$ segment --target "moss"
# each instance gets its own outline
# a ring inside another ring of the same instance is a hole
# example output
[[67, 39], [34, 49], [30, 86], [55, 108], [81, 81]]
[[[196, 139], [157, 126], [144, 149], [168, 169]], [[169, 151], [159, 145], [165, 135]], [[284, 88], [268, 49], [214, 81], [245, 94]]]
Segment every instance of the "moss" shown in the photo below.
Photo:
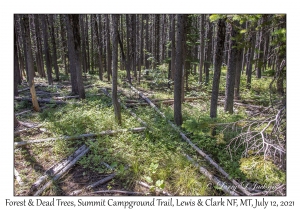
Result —
[[247, 178], [259, 183], [260, 184], [264, 185], [265, 184], [269, 186], [272, 185], [277, 184], [281, 184], [285, 183], [286, 177], [285, 173], [279, 169], [279, 168], [270, 161], [268, 160], [264, 160], [264, 156], [251, 156], [253, 157], [243, 158], [240, 161], [240, 170], [245, 174]]

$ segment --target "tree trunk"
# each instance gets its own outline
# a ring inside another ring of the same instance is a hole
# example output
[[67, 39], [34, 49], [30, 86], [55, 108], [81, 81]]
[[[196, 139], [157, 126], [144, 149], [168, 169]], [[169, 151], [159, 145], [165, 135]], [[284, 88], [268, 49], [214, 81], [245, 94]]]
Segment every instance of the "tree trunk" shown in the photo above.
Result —
[[203, 80], [202, 76], [203, 74], [203, 70], [204, 58], [205, 58], [204, 54], [205, 50], [203, 49], [205, 49], [204, 42], [205, 38], [204, 27], [205, 21], [204, 23], [205, 16], [203, 13], [201, 16], [201, 24], [200, 41], [200, 54], [199, 71], [199, 84], [201, 84]]
[[126, 60], [127, 61], [126, 64], [127, 79], [130, 84], [131, 84], [130, 66], [131, 60], [131, 43], [130, 45], [131, 39], [130, 41], [131, 36], [130, 33], [131, 35], [130, 24], [130, 15], [126, 15], [126, 27], [127, 43]]
[[[79, 98], [84, 99], [85, 97], [85, 93], [83, 83], [82, 74], [81, 63], [80, 42], [79, 23], [79, 15], [68, 15], [69, 17], [71, 26], [70, 27], [72, 28], [73, 36], [74, 43], [73, 43], [75, 55], [73, 61], [75, 64], [76, 78], [77, 82], [78, 92]], [[70, 61], [71, 63], [71, 58]]]
[[147, 53], [146, 52], [145, 59], [145, 63], [146, 69], [149, 69], [149, 59], [148, 61], [149, 56], [148, 53], [150, 52], [149, 47], [149, 39], [150, 41], [149, 34], [149, 16], [151, 15], [146, 15], [146, 26], [144, 27], [146, 27], [145, 31], [146, 29], [145, 45], [145, 49]]
[[122, 121], [121, 120], [121, 109], [120, 105], [118, 101], [117, 94], [117, 82], [118, 68], [117, 70], [118, 64], [118, 29], [119, 15], [112, 15], [113, 27], [113, 35], [112, 39], [113, 44], [112, 55], [112, 61], [113, 59], [112, 66], [112, 99], [114, 108], [115, 118], [118, 124], [121, 125]]
[[76, 68], [76, 55], [75, 51], [74, 42], [73, 28], [71, 24], [71, 15], [66, 15], [67, 30], [68, 42], [68, 56], [71, 78], [72, 94], [77, 95], [78, 95], [77, 77]]
[[237, 53], [236, 70], [235, 83], [234, 94], [234, 98], [238, 100], [240, 99], [240, 80], [241, 76], [242, 68], [243, 49], [242, 48], [238, 48]]
[[224, 108], [225, 112], [229, 112], [231, 115], [233, 112], [233, 107], [235, 79], [236, 73], [236, 64], [237, 58], [236, 60], [237, 54], [237, 42], [236, 40], [237, 36], [237, 32], [233, 24], [229, 24], [230, 29], [231, 33], [230, 47], [229, 64], [227, 72], [226, 81], [225, 100], [225, 104]]
[[100, 44], [100, 37], [98, 32], [98, 28], [96, 15], [92, 15], [93, 17], [92, 16], [94, 23], [95, 28], [94, 30], [96, 43], [96, 47], [98, 52], [98, 62], [99, 70], [98, 72], [99, 78], [102, 82], [103, 80], [103, 71], [102, 56]]
[[[261, 78], [263, 62], [263, 54], [264, 38], [264, 30], [262, 27], [259, 32], [259, 52], [257, 54], [257, 64], [256, 73], [256, 77], [260, 79]], [[265, 16], [264, 14], [261, 21], [261, 25], [263, 25], [265, 21]]]
[[171, 79], [174, 81], [175, 64], [176, 53], [175, 42], [175, 15], [171, 15], [171, 18], [170, 16], [172, 23], [171, 21], [172, 26], [171, 45], [172, 51], [171, 56], [172, 54], [171, 61]]
[[182, 124], [182, 112], [181, 108], [182, 100], [182, 82], [183, 58], [184, 32], [185, 34], [184, 27], [186, 19], [186, 15], [176, 15], [177, 17], [177, 31], [176, 56], [175, 66], [174, 79], [174, 120], [176, 124], [176, 125], [181, 126]]
[[108, 81], [110, 81], [111, 73], [112, 75], [111, 66], [111, 54], [110, 37], [110, 20], [109, 15], [105, 15], [106, 23], [106, 61], [107, 73]]
[[131, 67], [134, 74], [135, 80], [137, 80], [136, 62], [136, 53], [137, 55], [136, 50], [136, 15], [131, 15], [131, 50], [132, 48], [131, 55]]
[[84, 16], [86, 15], [81, 15], [80, 18], [81, 35], [81, 43], [82, 43], [81, 47], [81, 51], [82, 65], [83, 71], [86, 77], [87, 69], [86, 48], [85, 35], [84, 20]]
[[16, 26], [14, 28], [14, 96], [18, 96], [19, 92], [18, 94], [18, 85], [20, 78], [19, 60], [18, 58], [17, 41]]
[[23, 49], [24, 54], [25, 66], [26, 77], [27, 81], [29, 80], [28, 69], [28, 62], [26, 54], [27, 50], [27, 45], [25, 44], [27, 44], [25, 36], [25, 30], [24, 21], [22, 17], [22, 15], [20, 15], [20, 22], [21, 34]]
[[18, 118], [17, 120], [15, 113], [14, 115], [14, 128], [17, 128], [19, 125], [19, 123]]
[[[94, 29], [94, 25], [95, 23], [93, 22], [97, 20], [95, 20], [96, 18], [97, 17], [93, 18], [92, 16], [94, 15], [91, 15], [90, 25], [91, 31], [91, 45], [90, 56], [91, 68], [91, 72], [94, 73], [94, 42], [95, 36], [94, 34], [96, 33], [95, 30], [99, 30], [95, 27]], [[101, 34], [100, 35], [101, 37]]]
[[154, 68], [155, 68], [160, 61], [159, 60], [159, 52], [160, 54], [159, 48], [159, 44], [160, 38], [159, 34], [160, 28], [160, 15], [158, 14], [156, 14], [154, 15], [155, 19], [155, 26], [154, 31], [155, 29], [155, 34], [154, 38], [155, 42], [154, 48], [155, 46], [154, 52], [154, 56], [155, 60], [154, 63], [155, 61]]
[[216, 118], [217, 116], [217, 109], [218, 101], [219, 87], [221, 71], [222, 64], [223, 58], [223, 53], [225, 40], [226, 28], [225, 19], [219, 19], [218, 22], [218, 27], [217, 38], [215, 54], [215, 59], [214, 74], [212, 88], [211, 104], [210, 111], [210, 117], [212, 118]]
[[44, 44], [44, 51], [46, 63], [47, 75], [48, 80], [48, 84], [51, 85], [53, 84], [52, 73], [52, 69], [51, 65], [49, 49], [48, 40], [48, 35], [47, 26], [46, 15], [43, 14], [41, 15], [42, 19], [43, 32]]
[[52, 56], [52, 62], [55, 70], [56, 80], [59, 81], [59, 69], [57, 63], [57, 56], [56, 43], [54, 33], [54, 29], [53, 16], [51, 13], [49, 16], [50, 28], [51, 30], [50, 31], [52, 46], [52, 51], [53, 49]]
[[28, 75], [29, 79], [28, 82], [32, 99], [33, 109], [38, 112], [40, 109], [37, 99], [36, 94], [34, 82], [34, 70], [32, 53], [30, 33], [29, 24], [29, 19], [28, 15], [24, 15], [23, 17], [25, 29], [25, 36], [27, 49], [26, 47], [26, 53], [28, 68]]
[[63, 48], [62, 51], [62, 58], [64, 65], [65, 71], [65, 75], [68, 75], [69, 71], [69, 67], [67, 61], [67, 49], [66, 32], [65, 27], [66, 23], [65, 19], [65, 15], [61, 15], [63, 14], [59, 15], [60, 19], [61, 36], [62, 48]]
[[207, 23], [207, 50], [206, 59], [204, 64], [205, 78], [205, 85], [207, 86], [209, 82], [209, 71], [211, 63], [212, 57], [211, 58], [212, 52], [212, 34], [213, 36], [212, 29], [212, 25], [209, 20]]
[[35, 33], [36, 51], [35, 56], [36, 54], [36, 59], [37, 71], [41, 77], [45, 77], [43, 62], [42, 57], [41, 42], [40, 37], [40, 33], [39, 22], [38, 15], [34, 15], [34, 21]]
[[252, 74], [253, 62], [255, 47], [256, 40], [256, 36], [257, 35], [254, 34], [250, 35], [250, 40], [251, 46], [248, 50], [247, 63], [246, 75], [247, 73], [247, 82], [246, 80], [247, 86], [246, 84], [247, 89], [250, 89], [251, 87], [251, 80]]

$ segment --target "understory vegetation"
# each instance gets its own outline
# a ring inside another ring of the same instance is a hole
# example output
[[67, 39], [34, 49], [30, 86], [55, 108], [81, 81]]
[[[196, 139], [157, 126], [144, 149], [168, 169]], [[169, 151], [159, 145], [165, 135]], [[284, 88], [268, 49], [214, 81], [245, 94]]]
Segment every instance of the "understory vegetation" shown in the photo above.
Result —
[[[111, 93], [111, 83], [100, 81], [96, 75], [88, 74], [84, 81], [86, 94], [86, 99], [82, 100], [74, 99], [65, 100], [66, 104], [58, 105], [54, 103], [44, 104], [42, 112], [30, 112], [18, 115], [19, 113], [32, 108], [31, 102], [15, 101], [14, 110], [19, 121], [39, 125], [39, 127], [28, 130], [15, 136], [15, 142], [54, 137], [59, 137], [61, 140], [32, 144], [15, 148], [14, 152], [15, 166], [24, 184], [20, 186], [15, 180], [15, 195], [28, 195], [32, 184], [53, 164], [67, 157], [73, 153], [83, 144], [87, 145], [90, 149], [64, 177], [56, 181], [43, 195], [67, 195], [112, 173], [116, 173], [116, 177], [111, 181], [97, 188], [104, 190], [123, 190], [145, 192], [143, 188], [136, 183], [140, 181], [147, 183], [150, 187], [145, 194], [158, 195], [156, 189], [162, 190], [174, 195], [224, 195], [224, 192], [214, 185], [190, 162], [186, 159], [185, 154], [191, 156], [201, 166], [211, 168], [209, 164], [201, 157], [185, 142], [179, 136], [168, 123], [149, 106], [143, 105], [144, 101], [124, 83], [125, 71], [119, 70], [118, 84], [119, 88], [118, 96], [122, 103], [126, 105], [140, 118], [148, 124], [147, 130], [139, 133], [121, 132], [113, 136], [108, 135], [76, 140], [63, 140], [62, 136], [74, 136], [91, 133], [98, 133], [109, 130], [129, 129], [143, 126], [126, 110], [122, 109], [122, 125], [118, 125], [115, 121], [114, 111], [111, 98], [104, 94], [103, 89]], [[263, 111], [272, 105], [283, 99], [273, 93], [269, 86], [272, 80], [269, 74], [271, 70], [266, 70], [261, 79], [253, 78], [251, 89], [246, 89], [246, 78], [244, 73], [241, 77], [241, 96], [240, 105], [235, 105], [233, 114], [224, 113], [222, 101], [225, 89], [226, 68], [223, 67], [221, 76], [218, 117], [213, 119], [209, 116], [211, 83], [207, 86], [199, 85], [197, 77], [189, 76], [189, 89], [185, 93], [185, 97], [192, 97], [196, 100], [183, 102], [183, 124], [181, 129], [192, 141], [195, 145], [202, 149], [226, 171], [233, 178], [242, 183], [246, 183], [280, 187], [285, 186], [285, 153], [279, 147], [280, 141], [269, 143], [274, 149], [267, 154], [259, 152], [259, 146], [262, 141], [259, 135], [254, 134], [249, 141], [255, 139], [252, 146], [242, 141], [249, 137], [241, 136], [245, 130], [260, 133], [263, 129], [268, 136], [280, 134], [278, 138], [285, 139], [285, 130], [274, 133], [274, 129], [285, 127], [285, 113], [273, 110], [274, 116], [283, 116], [281, 124], [276, 126], [277, 118], [269, 127], [268, 124], [273, 115]], [[173, 85], [168, 80], [167, 70], [165, 64], [154, 70], [149, 69], [143, 73], [140, 83], [133, 81], [133, 85], [143, 92], [151, 100], [173, 98]], [[50, 93], [45, 96], [39, 95], [40, 98], [58, 95], [62, 97], [70, 93], [69, 77], [60, 76], [67, 81], [60, 81], [51, 86], [41, 85], [36, 87], [37, 91]], [[168, 120], [173, 121], [173, 105], [161, 103], [156, 104], [166, 116]], [[35, 84], [44, 84], [46, 80], [39, 78], [35, 78]], [[29, 91], [22, 91], [19, 96], [29, 96]], [[278, 160], [278, 154], [281, 150], [282, 160]], [[26, 84], [18, 86], [19, 90], [26, 87]], [[129, 103], [135, 99], [137, 105]], [[217, 175], [217, 170], [211, 169], [213, 173]], [[278, 195], [285, 191], [272, 193]], [[89, 195], [87, 191], [81, 195]], [[257, 106], [255, 109], [249, 105]]]

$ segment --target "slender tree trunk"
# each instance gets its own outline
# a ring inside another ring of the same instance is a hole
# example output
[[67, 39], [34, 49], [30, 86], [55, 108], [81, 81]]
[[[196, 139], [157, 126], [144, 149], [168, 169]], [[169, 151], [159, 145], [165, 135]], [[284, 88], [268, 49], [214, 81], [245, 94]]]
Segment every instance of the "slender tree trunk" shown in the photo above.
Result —
[[18, 118], [17, 120], [15, 113], [14, 115], [14, 128], [17, 128], [19, 125], [19, 123]]
[[147, 53], [145, 56], [145, 63], [146, 69], [149, 69], [149, 59], [148, 61], [149, 56], [148, 53], [150, 52], [149, 47], [149, 39], [150, 41], [149, 34], [149, 16], [151, 15], [146, 15], [146, 29], [145, 46]]
[[89, 34], [89, 20], [88, 15], [85, 15], [86, 23], [85, 28], [85, 32], [86, 36], [84, 37], [86, 37], [85, 41], [87, 50], [87, 72], [90, 72], [90, 50], [89, 39], [90, 41]]
[[[70, 24], [70, 28], [72, 28], [73, 41], [75, 42], [71, 43], [70, 44], [70, 48], [72, 48], [74, 47], [74, 57], [73, 61], [75, 64], [75, 73], [76, 77], [78, 94], [80, 99], [84, 99], [85, 98], [85, 94], [83, 82], [81, 64], [81, 55], [80, 51], [81, 51], [80, 45], [81, 45], [80, 41], [79, 22], [79, 15], [68, 15], [69, 17]], [[73, 49], [69, 49], [69, 51], [72, 51]], [[71, 58], [70, 60], [70, 64], [72, 62]], [[71, 75], [73, 71], [71, 71]]]
[[67, 26], [68, 44], [68, 53], [70, 65], [71, 84], [72, 88], [72, 94], [77, 95], [79, 91], [78, 90], [77, 80], [76, 63], [76, 56], [74, 43], [73, 26], [71, 25], [72, 23], [72, 17], [71, 15], [67, 15], [66, 18], [67, 22]]
[[212, 57], [211, 59], [212, 51], [212, 25], [209, 20], [207, 23], [207, 40], [208, 38], [207, 42], [207, 46], [208, 44], [207, 49], [206, 60], [204, 64], [205, 78], [205, 85], [207, 86], [209, 82], [209, 71], [211, 63]]
[[91, 45], [90, 56], [91, 68], [91, 72], [94, 73], [94, 48], [95, 30], [99, 30], [95, 27], [94, 29], [94, 23], [95, 25], [94, 21], [96, 21], [95, 18], [93, 18], [92, 19], [93, 15], [91, 15], [91, 21], [90, 25], [91, 31]]
[[[263, 28], [261, 28], [259, 34], [259, 52], [257, 54], [257, 64], [256, 73], [256, 77], [260, 79], [261, 77], [263, 62], [263, 54], [264, 38], [264, 32]], [[263, 25], [265, 20], [265, 16], [264, 14], [261, 21], [261, 25]]]
[[217, 40], [216, 43], [215, 57], [214, 74], [212, 88], [211, 104], [210, 111], [210, 117], [212, 118], [216, 118], [217, 116], [217, 107], [218, 101], [219, 87], [221, 71], [222, 64], [223, 58], [224, 45], [225, 41], [226, 28], [225, 19], [219, 19], [218, 22]]
[[154, 54], [155, 62], [154, 69], [159, 62], [160, 62], [159, 59], [159, 53], [160, 53], [159, 49], [159, 45], [160, 35], [159, 37], [160, 31], [159, 33], [160, 29], [160, 16], [161, 15], [157, 14], [153, 17], [155, 17], [155, 29], [154, 27], [155, 33], [155, 38], [154, 36], [155, 43], [155, 47]]
[[132, 44], [131, 49], [132, 49], [131, 54], [131, 65], [134, 75], [136, 81], [137, 79], [136, 62], [136, 53], [137, 55], [136, 50], [136, 15], [131, 15], [131, 46]]
[[29, 80], [28, 69], [28, 62], [26, 54], [27, 50], [26, 40], [25, 35], [25, 28], [23, 19], [21, 15], [20, 16], [20, 21], [21, 33], [22, 43], [24, 52], [25, 68], [27, 82]]
[[62, 58], [64, 65], [65, 71], [65, 75], [68, 75], [69, 71], [69, 69], [67, 61], [67, 46], [65, 25], [66, 25], [65, 22], [65, 15], [59, 15], [60, 19], [60, 25], [61, 31], [60, 29], [61, 35], [62, 48]]
[[233, 109], [234, 91], [235, 81], [236, 71], [237, 51], [237, 40], [236, 42], [237, 33], [236, 29], [235, 29], [233, 24], [229, 24], [230, 29], [231, 33], [230, 49], [229, 64], [227, 72], [226, 82], [225, 99], [225, 104], [224, 109], [225, 111], [230, 113], [231, 114], [233, 113]]
[[176, 51], [175, 44], [175, 32], [176, 34], [175, 25], [175, 17], [176, 17], [175, 15], [171, 15], [171, 29], [172, 27], [171, 32], [171, 79], [174, 80], [175, 64]]
[[143, 28], [144, 22], [144, 15], [142, 15], [142, 21], [140, 23], [140, 41], [139, 39], [140, 45], [140, 53], [138, 63], [139, 76], [138, 77], [138, 83], [140, 83], [141, 73], [141, 69], [143, 57], [143, 47], [144, 49], [143, 40], [143, 36], [144, 26]]
[[52, 45], [52, 51], [53, 49], [52, 56], [52, 62], [55, 70], [56, 80], [59, 81], [59, 70], [57, 62], [57, 56], [56, 43], [54, 34], [54, 30], [53, 15], [50, 14], [49, 16], [50, 28], [50, 33]]
[[247, 76], [247, 86], [246, 84], [247, 89], [250, 89], [251, 87], [251, 82], [252, 72], [253, 62], [255, 47], [256, 40], [256, 36], [257, 35], [253, 34], [251, 35], [250, 36], [250, 40], [251, 46], [248, 50], [247, 63], [247, 68], [246, 72]]
[[102, 82], [103, 80], [103, 72], [102, 55], [100, 45], [100, 37], [98, 33], [98, 27], [97, 22], [96, 15], [92, 15], [93, 21], [94, 21], [95, 31], [94, 29], [95, 35], [96, 45], [98, 52], [98, 62], [99, 70], [98, 72], [99, 78]]
[[82, 65], [83, 71], [85, 75], [86, 78], [87, 68], [87, 64], [86, 53], [85, 36], [84, 20], [82, 19], [84, 19], [84, 15], [80, 15], [80, 20], [81, 36], [81, 44], [82, 42], [81, 49], [82, 47], [81, 51]]
[[42, 57], [40, 53], [41, 53], [40, 48], [41, 48], [40, 44], [41, 44], [40, 40], [39, 29], [38, 19], [38, 15], [34, 15], [33, 21], [34, 21], [33, 25], [34, 25], [35, 30], [34, 38], [36, 45], [35, 55], [36, 59], [36, 63], [37, 71], [39, 74], [39, 76], [43, 77], [43, 65], [41, 59]]
[[24, 23], [26, 44], [27, 48], [26, 49], [26, 53], [28, 68], [28, 74], [29, 78], [28, 82], [32, 99], [33, 109], [38, 112], [40, 111], [40, 108], [37, 100], [34, 82], [34, 71], [33, 60], [31, 44], [30, 32], [29, 25], [29, 19], [28, 15], [24, 15], [23, 17]]
[[240, 99], [240, 81], [242, 69], [242, 63], [243, 53], [243, 49], [239, 48], [238, 50], [237, 48], [237, 53], [236, 70], [235, 82], [234, 95], [235, 99]]
[[177, 33], [176, 54], [176, 59], [175, 63], [176, 69], [175, 67], [174, 84], [174, 119], [175, 123], [179, 126], [182, 125], [182, 112], [181, 107], [182, 101], [182, 82], [183, 58], [183, 54], [184, 36], [185, 30], [184, 32], [184, 27], [186, 19], [186, 15], [176, 15], [177, 17]]
[[20, 78], [19, 59], [18, 61], [17, 41], [16, 27], [15, 29], [16, 26], [14, 26], [14, 96], [18, 96], [18, 85]]
[[204, 62], [205, 54], [204, 56], [205, 50], [204, 42], [205, 38], [204, 25], [205, 24], [204, 19], [205, 19], [205, 15], [202, 14], [201, 17], [201, 24], [200, 41], [200, 54], [199, 71], [199, 83], [200, 85], [203, 81], [202, 74], [203, 76], [203, 70]]
[[51, 85], [53, 84], [52, 74], [52, 70], [50, 61], [50, 57], [48, 41], [48, 35], [47, 26], [46, 15], [41, 15], [42, 19], [43, 32], [44, 42], [44, 51], [46, 63], [47, 75], [48, 80], [48, 84]]
[[126, 64], [127, 79], [130, 84], [131, 84], [130, 65], [131, 61], [131, 46], [130, 41], [131, 43], [130, 37], [131, 39], [130, 21], [130, 15], [126, 15], [126, 27], [127, 43], [126, 60], [127, 61]]
[[111, 54], [110, 37], [110, 20], [109, 15], [105, 15], [106, 21], [106, 53], [107, 51], [106, 56], [106, 61], [107, 73], [108, 81], [110, 81], [111, 71]]
[[118, 68], [117, 70], [118, 62], [118, 29], [119, 15], [112, 15], [113, 27], [112, 44], [113, 42], [112, 57], [112, 101], [113, 101], [115, 117], [118, 124], [121, 125], [122, 121], [121, 120], [121, 109], [119, 101], [118, 103], [117, 92], [117, 82]]

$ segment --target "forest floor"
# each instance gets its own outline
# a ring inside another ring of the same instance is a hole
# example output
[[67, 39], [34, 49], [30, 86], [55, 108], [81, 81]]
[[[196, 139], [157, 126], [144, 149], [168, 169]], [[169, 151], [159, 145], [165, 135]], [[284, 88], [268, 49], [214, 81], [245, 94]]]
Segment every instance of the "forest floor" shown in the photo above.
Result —
[[[208, 169], [216, 177], [223, 182], [225, 178], [191, 147], [181, 139], [179, 134], [169, 125], [167, 120], [173, 121], [173, 89], [168, 87], [168, 83], [155, 73], [143, 77], [140, 84], [132, 84], [155, 103], [168, 119], [163, 118], [158, 114], [135, 92], [124, 82], [122, 72], [119, 80], [118, 95], [121, 102], [147, 124], [147, 128], [139, 132], [128, 131], [123, 130], [113, 135], [99, 135], [88, 138], [65, 140], [66, 136], [73, 137], [84, 134], [97, 134], [107, 131], [144, 127], [130, 113], [127, 109], [122, 108], [122, 126], [115, 123], [111, 98], [107, 94], [111, 94], [111, 83], [99, 81], [96, 76], [90, 75], [84, 79], [86, 99], [80, 100], [70, 96], [71, 86], [67, 80], [58, 82], [51, 86], [47, 86], [45, 79], [35, 78], [38, 99], [50, 99], [50, 103], [41, 102], [42, 111], [37, 113], [32, 110], [30, 101], [22, 100], [15, 100], [15, 114], [21, 123], [15, 130], [15, 143], [48, 138], [58, 138], [58, 140], [27, 144], [23, 146], [15, 146], [14, 153], [15, 182], [14, 191], [16, 196], [36, 195], [36, 190], [32, 185], [54, 165], [73, 156], [77, 149], [84, 145], [90, 149], [72, 167], [68, 168], [62, 176], [53, 181], [49, 187], [41, 191], [39, 195], [98, 195], [190, 195], [194, 196], [203, 195], [225, 195], [226, 193], [203, 174], [199, 172], [199, 168], [186, 159], [186, 154], [193, 158], [199, 165]], [[261, 180], [249, 177], [240, 170], [240, 163], [243, 151], [238, 150], [234, 156], [228, 152], [228, 143], [238, 133], [234, 132], [220, 132], [226, 127], [222, 126], [216, 136], [209, 135], [212, 123], [209, 118], [209, 112], [210, 92], [205, 87], [199, 88], [195, 81], [191, 81], [189, 91], [185, 93], [187, 99], [183, 105], [183, 114], [184, 122], [182, 129], [195, 145], [201, 148], [228, 172], [230, 176], [240, 182], [250, 183], [249, 188]], [[252, 92], [242, 92], [242, 99], [235, 102], [235, 112], [232, 116], [221, 111], [225, 84], [221, 84], [220, 96], [219, 119], [218, 124], [230, 124], [264, 111], [269, 107], [268, 100], [267, 85], [262, 83], [254, 83]], [[19, 87], [19, 98], [30, 98], [30, 93], [25, 83]], [[285, 188], [284, 169], [276, 178], [278, 187]], [[96, 186], [87, 187], [100, 180], [104, 181]], [[262, 191], [253, 190], [251, 193], [263, 194]], [[236, 190], [236, 193], [243, 195], [240, 191]], [[47, 178], [48, 183], [52, 178]]]

